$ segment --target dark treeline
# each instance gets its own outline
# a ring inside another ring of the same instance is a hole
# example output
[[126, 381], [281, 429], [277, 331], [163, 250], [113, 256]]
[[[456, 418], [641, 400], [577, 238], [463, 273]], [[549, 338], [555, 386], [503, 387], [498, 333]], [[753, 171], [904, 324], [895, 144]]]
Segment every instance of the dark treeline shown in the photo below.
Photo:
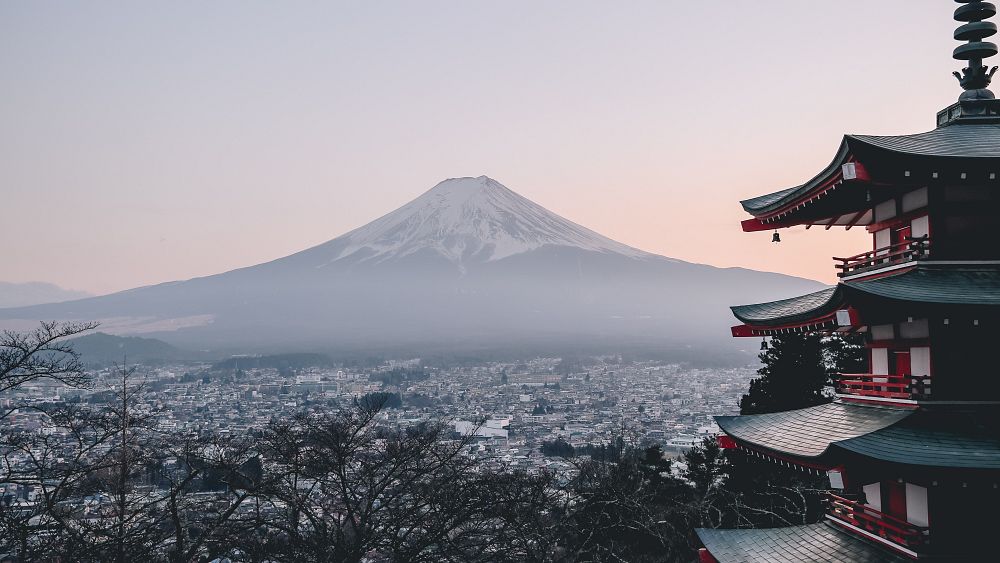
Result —
[[213, 369], [219, 370], [224, 369], [229, 370], [240, 369], [263, 368], [294, 370], [313, 367], [333, 368], [335, 364], [328, 355], [316, 353], [288, 353], [275, 355], [231, 357], [213, 365]]
[[552, 457], [573, 458], [579, 456], [585, 456], [593, 460], [599, 461], [616, 462], [621, 460], [623, 453], [627, 451], [624, 438], [616, 437], [610, 444], [586, 444], [576, 448], [561, 438], [551, 441], [543, 441], [540, 447], [541, 454]]
[[[688, 452], [680, 465], [665, 459], [658, 447], [638, 448], [623, 436], [577, 460], [571, 477], [486, 467], [466, 453], [474, 437], [454, 434], [444, 423], [432, 421], [409, 427], [387, 427], [380, 415], [390, 396], [376, 393], [339, 407], [325, 406], [287, 420], [275, 420], [252, 436], [232, 437], [158, 431], [153, 422], [158, 415], [137, 405], [129, 369], [123, 368], [109, 405], [51, 405], [36, 414], [44, 419], [44, 431], [2, 432], [0, 480], [0, 558], [15, 561], [210, 561], [223, 558], [239, 561], [421, 562], [426, 561], [694, 561], [696, 553], [695, 527], [742, 527], [802, 524], [819, 518], [818, 483], [796, 471], [726, 453], [710, 440]], [[61, 337], [87, 327], [48, 325], [30, 335], [4, 333], [0, 348], [0, 382], [10, 388], [42, 377], [83, 385], [82, 370], [71, 350], [58, 344]]]

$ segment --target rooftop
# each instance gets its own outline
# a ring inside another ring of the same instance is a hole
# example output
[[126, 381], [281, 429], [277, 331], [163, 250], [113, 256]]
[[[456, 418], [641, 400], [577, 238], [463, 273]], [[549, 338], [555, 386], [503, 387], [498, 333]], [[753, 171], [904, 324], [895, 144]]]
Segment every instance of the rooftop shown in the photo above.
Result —
[[990, 470], [1000, 469], [1000, 436], [995, 432], [1000, 423], [1000, 409], [994, 406], [962, 407], [942, 407], [916, 410], [836, 402], [813, 407], [770, 414], [716, 417], [717, 423], [726, 434], [742, 442], [774, 452], [800, 458], [815, 459], [823, 457], [835, 449], [861, 455], [871, 459], [907, 465]]
[[834, 402], [804, 409], [757, 415], [729, 416], [715, 416], [716, 422], [725, 433], [738, 440], [783, 454], [806, 458], [817, 458], [825, 454], [832, 443], [859, 437], [890, 426], [913, 414], [912, 410]]
[[890, 563], [911, 561], [826, 523], [808, 525], [779, 528], [753, 529], [696, 529], [697, 534], [710, 553], [721, 563]]
[[[882, 277], [840, 282], [837, 286], [801, 296], [770, 302], [735, 306], [731, 307], [733, 314], [742, 322], [753, 327], [774, 327], [806, 322], [827, 316], [839, 309], [876, 299], [932, 306], [940, 305], [977, 307], [977, 311], [983, 308], [1000, 306], [1000, 265], [960, 265], [938, 264], [927, 261], [893, 274]], [[911, 313], [919, 312], [911, 308]]]

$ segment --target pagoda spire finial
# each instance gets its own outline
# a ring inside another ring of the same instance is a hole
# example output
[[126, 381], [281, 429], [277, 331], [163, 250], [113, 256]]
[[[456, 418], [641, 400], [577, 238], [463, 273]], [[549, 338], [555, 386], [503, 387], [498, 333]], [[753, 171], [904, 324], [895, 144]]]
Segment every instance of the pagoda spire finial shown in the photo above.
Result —
[[997, 44], [982, 40], [997, 33], [997, 27], [993, 22], [983, 21], [995, 15], [997, 11], [996, 6], [989, 2], [973, 0], [955, 0], [962, 5], [954, 11], [954, 20], [965, 23], [957, 28], [954, 33], [954, 39], [968, 42], [955, 48], [952, 57], [958, 60], [968, 61], [968, 66], [960, 72], [953, 72], [965, 91], [958, 100], [971, 100], [994, 99], [993, 93], [987, 89], [996, 70], [996, 65], [989, 70], [983, 63], [983, 59], [996, 55], [998, 51]]

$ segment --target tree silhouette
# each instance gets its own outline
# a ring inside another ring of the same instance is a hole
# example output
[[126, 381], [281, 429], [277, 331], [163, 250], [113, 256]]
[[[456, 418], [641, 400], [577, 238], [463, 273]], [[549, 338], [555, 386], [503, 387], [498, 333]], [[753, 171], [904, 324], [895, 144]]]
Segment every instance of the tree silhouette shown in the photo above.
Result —
[[757, 414], [784, 411], [823, 404], [831, 400], [823, 391], [828, 381], [828, 373], [824, 355], [824, 348], [821, 337], [817, 335], [787, 335], [772, 337], [768, 349], [758, 355], [763, 365], [757, 372], [760, 377], [751, 380], [749, 391], [740, 399], [740, 414]]

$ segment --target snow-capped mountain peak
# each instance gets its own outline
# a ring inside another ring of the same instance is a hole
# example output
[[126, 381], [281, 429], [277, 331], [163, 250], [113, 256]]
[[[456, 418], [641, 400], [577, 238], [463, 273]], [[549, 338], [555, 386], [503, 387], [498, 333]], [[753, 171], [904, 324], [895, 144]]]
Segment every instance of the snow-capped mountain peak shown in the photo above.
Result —
[[332, 261], [356, 255], [364, 261], [379, 261], [407, 256], [418, 251], [431, 250], [460, 265], [468, 261], [479, 262], [497, 260], [550, 245], [574, 247], [592, 251], [617, 253], [637, 258], [651, 255], [608, 238], [566, 219], [521, 196], [489, 177], [482, 176], [449, 179], [441, 182], [414, 200], [394, 211], [333, 241], [342, 249]]

